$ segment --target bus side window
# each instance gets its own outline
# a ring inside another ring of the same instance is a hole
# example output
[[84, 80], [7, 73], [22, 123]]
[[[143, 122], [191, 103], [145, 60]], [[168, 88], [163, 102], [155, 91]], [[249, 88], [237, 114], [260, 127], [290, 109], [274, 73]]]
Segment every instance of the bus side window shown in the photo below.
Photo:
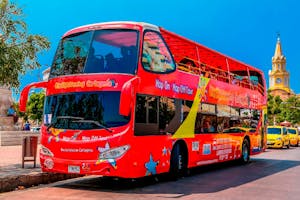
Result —
[[148, 70], [149, 71], [161, 73], [174, 71], [175, 69], [175, 63], [169, 50], [162, 38], [157, 32], [151, 31], [146, 31], [144, 35], [143, 51], [142, 56], [142, 62], [144, 69]]
[[136, 105], [135, 114], [135, 135], [154, 135], [159, 133], [158, 120], [158, 97], [153, 96], [137, 95]]
[[213, 133], [217, 132], [216, 116], [214, 115], [207, 115], [203, 116], [202, 120], [203, 128], [203, 132], [205, 133], [210, 132], [208, 133]]
[[200, 112], [197, 112], [197, 114], [195, 124], [195, 132], [196, 134], [201, 133], [203, 132], [202, 125], [201, 121], [202, 123], [202, 116]]
[[175, 133], [176, 131], [179, 127], [181, 123], [180, 124], [181, 110], [181, 100], [177, 99], [174, 99], [163, 97], [160, 100], [160, 111], [159, 124], [160, 130], [166, 132], [171, 133]]

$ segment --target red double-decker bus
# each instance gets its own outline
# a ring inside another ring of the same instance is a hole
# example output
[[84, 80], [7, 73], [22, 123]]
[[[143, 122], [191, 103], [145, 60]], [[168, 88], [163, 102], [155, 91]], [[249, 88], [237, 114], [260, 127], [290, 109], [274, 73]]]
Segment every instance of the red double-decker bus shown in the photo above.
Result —
[[129, 178], [133, 178], [169, 172], [174, 177], [184, 174], [188, 168], [237, 159], [244, 163], [248, 163], [250, 155], [264, 151], [266, 140], [265, 134], [266, 92], [264, 76], [262, 71], [152, 24], [132, 22], [110, 22], [83, 26], [68, 31], [61, 39], [50, 71], [49, 80], [28, 85], [23, 89], [20, 99], [20, 110], [25, 111], [30, 88], [45, 88], [46, 93], [41, 134], [40, 164], [43, 171], [50, 172], [89, 174]]

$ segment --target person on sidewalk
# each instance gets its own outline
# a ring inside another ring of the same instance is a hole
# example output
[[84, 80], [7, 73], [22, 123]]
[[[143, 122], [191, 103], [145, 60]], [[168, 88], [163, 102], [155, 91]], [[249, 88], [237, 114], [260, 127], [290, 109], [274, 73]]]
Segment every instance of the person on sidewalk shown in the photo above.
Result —
[[24, 126], [24, 131], [30, 131], [30, 123], [27, 121]]

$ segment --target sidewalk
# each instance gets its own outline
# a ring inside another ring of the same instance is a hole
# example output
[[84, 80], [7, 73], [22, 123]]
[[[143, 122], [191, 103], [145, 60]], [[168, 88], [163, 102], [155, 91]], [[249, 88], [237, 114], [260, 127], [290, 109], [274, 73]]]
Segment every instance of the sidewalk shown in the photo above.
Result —
[[66, 179], [78, 177], [78, 175], [71, 175], [52, 173], [43, 173], [41, 170], [39, 160], [39, 146], [38, 144], [37, 159], [36, 168], [33, 168], [33, 162], [25, 162], [24, 168], [22, 168], [22, 145], [15, 146], [0, 146], [0, 193], [14, 190], [19, 189], [23, 189], [34, 185], [45, 184]]

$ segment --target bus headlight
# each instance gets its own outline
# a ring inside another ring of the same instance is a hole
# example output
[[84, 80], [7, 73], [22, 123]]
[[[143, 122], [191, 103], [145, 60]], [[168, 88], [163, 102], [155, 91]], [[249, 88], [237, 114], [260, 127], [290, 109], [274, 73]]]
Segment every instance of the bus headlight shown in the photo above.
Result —
[[100, 159], [114, 159], [120, 157], [126, 153], [130, 147], [129, 145], [123, 145], [125, 146], [121, 146], [116, 148], [112, 148], [106, 151], [101, 153], [100, 155]]
[[43, 155], [44, 155], [48, 156], [53, 157], [53, 153], [47, 148], [45, 146], [41, 145], [40, 153]]

